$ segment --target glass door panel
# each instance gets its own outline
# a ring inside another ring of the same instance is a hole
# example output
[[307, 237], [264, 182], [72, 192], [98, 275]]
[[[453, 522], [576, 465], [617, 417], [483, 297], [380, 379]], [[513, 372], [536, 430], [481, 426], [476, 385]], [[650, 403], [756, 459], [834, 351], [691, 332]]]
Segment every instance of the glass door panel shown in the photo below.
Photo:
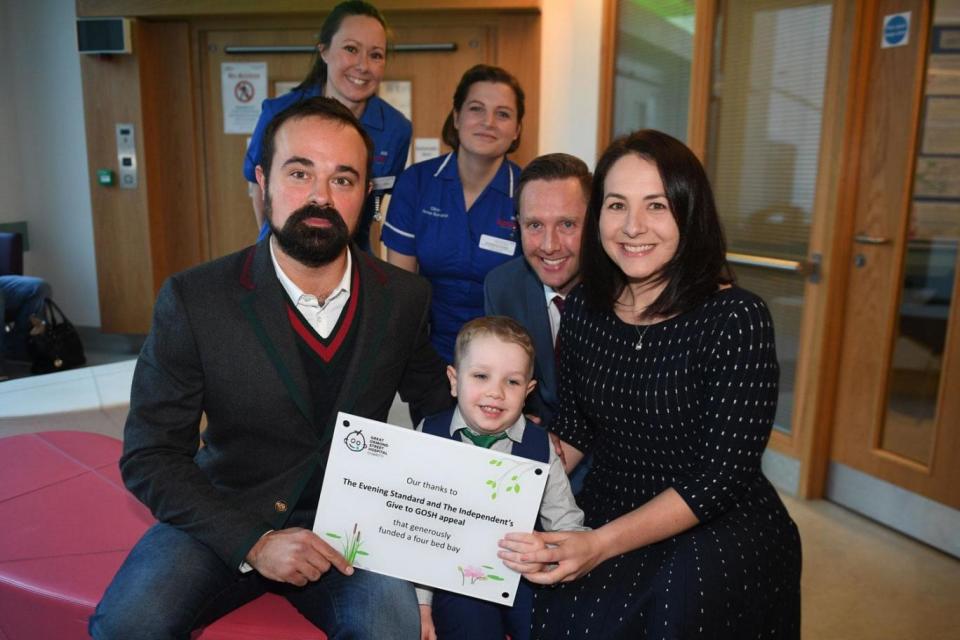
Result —
[[946, 391], [942, 376], [953, 294], [956, 289], [956, 271], [960, 233], [960, 78], [957, 60], [960, 56], [960, 27], [942, 23], [944, 13], [960, 11], [960, 0], [938, 2], [930, 40], [921, 126], [914, 180], [899, 307], [887, 388], [886, 409], [879, 444], [880, 448], [926, 466], [931, 465], [936, 434], [937, 410]]
[[793, 408], [795, 370], [800, 350], [799, 337], [804, 298], [804, 272], [809, 240], [820, 150], [820, 136], [832, 12], [832, 2], [765, 0], [747, 3], [730, 1], [720, 3], [713, 85], [709, 117], [710, 125], [707, 165], [727, 235], [729, 256], [741, 286], [761, 295], [770, 307], [776, 329], [778, 354], [781, 364], [781, 393], [775, 428], [790, 433]]
[[617, 43], [615, 59], [613, 133], [615, 138], [645, 127], [663, 131], [681, 140], [686, 140], [695, 13], [694, 0], [619, 0], [617, 4]]

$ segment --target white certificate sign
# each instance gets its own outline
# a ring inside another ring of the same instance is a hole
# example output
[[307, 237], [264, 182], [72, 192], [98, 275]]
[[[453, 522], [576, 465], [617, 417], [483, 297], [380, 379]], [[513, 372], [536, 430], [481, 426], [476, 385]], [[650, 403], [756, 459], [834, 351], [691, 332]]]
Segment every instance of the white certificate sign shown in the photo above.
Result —
[[342, 413], [338, 415], [313, 531], [348, 558], [355, 567], [502, 604], [512, 605], [520, 576], [497, 558], [498, 540], [509, 531], [533, 531], [548, 472], [546, 464]]

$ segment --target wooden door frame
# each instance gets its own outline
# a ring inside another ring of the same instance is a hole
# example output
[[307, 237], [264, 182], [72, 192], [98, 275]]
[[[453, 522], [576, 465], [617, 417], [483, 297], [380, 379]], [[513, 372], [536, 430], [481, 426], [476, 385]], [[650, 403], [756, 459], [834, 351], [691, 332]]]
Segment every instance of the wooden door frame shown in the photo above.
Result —
[[[867, 409], [873, 418], [872, 424], [858, 426], [858, 445], [840, 441], [835, 433], [831, 433], [830, 444], [835, 449], [830, 460], [952, 508], [956, 506], [956, 496], [943, 488], [954, 488], [960, 475], [949, 459], [958, 444], [957, 430], [949, 430], [947, 419], [958, 414], [956, 397], [946, 397], [945, 390], [960, 373], [959, 349], [956, 335], [960, 313], [957, 296], [960, 291], [960, 279], [955, 278], [937, 395], [938, 403], [934, 418], [935, 440], [927, 461], [921, 462], [882, 446], [888, 404], [891, 366], [900, 313], [899, 300], [903, 290], [910, 208], [913, 200], [912, 191], [921, 144], [920, 139], [930, 51], [929, 42], [933, 17], [931, 4], [918, 1], [912, 9], [911, 67], [910, 93], [906, 94], [900, 77], [892, 91], [904, 96], [900, 109], [893, 109], [907, 125], [901, 128], [905, 155], [893, 175], [882, 173], [887, 185], [896, 179], [895, 188], [880, 196], [892, 208], [885, 233], [893, 241], [884, 251], [893, 252], [883, 265], [883, 290], [890, 300], [884, 303], [876, 320], [884, 343], [869, 351], [879, 354], [872, 366], [882, 367], [877, 386], [883, 391], [870, 397]], [[874, 147], [868, 138], [864, 113], [873, 108], [882, 113], [891, 111], [885, 102], [880, 109], [869, 103], [872, 97], [857, 96], [856, 103], [865, 107], [856, 113], [857, 136], [853, 137], [849, 148], [850, 166], [845, 179], [849, 189], [851, 215], [864, 208], [856, 199], [865, 195], [863, 174], [878, 175], [879, 171], [859, 170], [861, 154]], [[875, 68], [880, 55], [881, 14], [874, 12], [865, 17], [865, 36], [861, 44], [864, 51], [862, 76], [876, 87], [884, 80], [865, 71], [871, 63]], [[849, 221], [851, 225], [860, 220], [856, 229], [850, 228], [847, 237], [846, 265], [850, 265], [853, 231], [865, 231], [863, 217]], [[832, 404], [828, 424], [841, 423], [836, 407], [842, 406], [839, 395]], [[846, 267], [847, 280], [852, 282], [857, 272]], [[834, 387], [837, 394], [850, 389], [838, 383]], [[864, 80], [858, 88], [866, 96], [868, 81]], [[856, 299], [849, 282], [847, 300]], [[846, 370], [837, 367], [841, 383]], [[883, 13], [907, 9], [897, 7]], [[859, 457], [865, 445], [867, 455]], [[877, 198], [875, 190], [869, 197]], [[850, 352], [843, 355], [850, 360]]]
[[[695, 21], [689, 97], [687, 144], [702, 161], [705, 157], [710, 94], [710, 78], [711, 74], [715, 19], [719, 0], [695, 0]], [[597, 158], [601, 155], [612, 140], [617, 47], [619, 15], [618, 0], [603, 0], [602, 16], [597, 137]]]
[[853, 0], [841, 0], [834, 3], [821, 140], [820, 161], [809, 253], [821, 255], [821, 281], [819, 285], [806, 285], [805, 309], [800, 340], [809, 356], [798, 367], [799, 386], [795, 408], [795, 423], [798, 428], [793, 448], [801, 461], [797, 495], [809, 499], [824, 497], [829, 466], [839, 368], [832, 365], [842, 345], [852, 237], [854, 233], [855, 193], [840, 186], [851, 182], [858, 173], [864, 122], [862, 102], [869, 82], [867, 72], [871, 54], [871, 23], [877, 13], [874, 5]]
[[600, 157], [612, 139], [616, 56], [619, 15], [617, 0], [603, 0], [601, 31], [601, 41], [598, 106], [597, 141], [596, 158]]

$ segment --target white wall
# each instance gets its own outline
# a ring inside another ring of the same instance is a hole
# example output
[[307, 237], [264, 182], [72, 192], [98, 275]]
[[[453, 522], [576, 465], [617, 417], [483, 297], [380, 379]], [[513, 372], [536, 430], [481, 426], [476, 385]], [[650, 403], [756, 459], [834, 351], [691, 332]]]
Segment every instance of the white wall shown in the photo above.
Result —
[[598, 0], [542, 0], [541, 94], [539, 153], [564, 152], [580, 157], [593, 168], [596, 158], [599, 92], [600, 88], [600, 55], [602, 27], [602, 3]]
[[[25, 255], [25, 271], [49, 280], [57, 300], [76, 324], [95, 327], [100, 325], [79, 59], [76, 49], [74, 0], [0, 0], [0, 66], [0, 164], [0, 222], [28, 221], [31, 250]], [[542, 0], [540, 153], [564, 151], [579, 156], [591, 165], [595, 163], [602, 3], [592, 0]]]
[[75, 324], [97, 327], [100, 323], [87, 166], [79, 56], [76, 47], [74, 0], [0, 0], [0, 87], [4, 87], [0, 99], [0, 222], [28, 221], [30, 250], [25, 256], [25, 272], [48, 279], [61, 306]]

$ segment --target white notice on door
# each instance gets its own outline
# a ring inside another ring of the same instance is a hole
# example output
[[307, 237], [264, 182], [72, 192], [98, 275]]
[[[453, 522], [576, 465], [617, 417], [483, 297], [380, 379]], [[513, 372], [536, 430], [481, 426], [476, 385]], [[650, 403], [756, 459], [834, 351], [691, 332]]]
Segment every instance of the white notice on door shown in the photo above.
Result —
[[414, 138], [414, 155], [413, 162], [415, 163], [434, 158], [440, 155], [440, 138]]
[[400, 80], [390, 81], [383, 80], [380, 84], [378, 90], [378, 96], [387, 102], [403, 114], [407, 119], [412, 121], [412, 82]]
[[260, 115], [262, 101], [267, 97], [267, 62], [257, 63], [221, 63], [221, 81], [224, 133], [229, 134], [252, 134]]

